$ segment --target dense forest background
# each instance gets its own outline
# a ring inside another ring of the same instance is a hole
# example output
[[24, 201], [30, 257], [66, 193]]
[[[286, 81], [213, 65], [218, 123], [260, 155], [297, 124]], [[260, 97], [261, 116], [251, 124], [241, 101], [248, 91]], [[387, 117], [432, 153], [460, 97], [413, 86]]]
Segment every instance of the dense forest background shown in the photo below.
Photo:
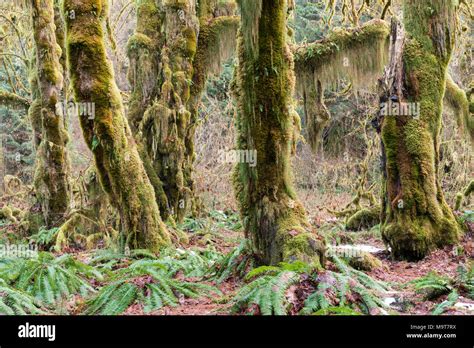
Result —
[[[0, 178], [0, 239], [5, 246], [28, 244], [39, 252], [34, 258], [6, 256], [0, 259], [0, 313], [121, 314], [399, 314], [472, 314], [474, 309], [473, 176], [473, 71], [472, 4], [468, 1], [324, 0], [199, 0], [81, 0], [35, 0], [30, 3], [12, 0], [0, 3]], [[388, 100], [421, 101], [421, 117], [427, 129], [416, 128], [408, 140], [394, 140], [409, 126], [380, 119], [381, 104]], [[235, 153], [256, 148], [256, 164], [235, 160]], [[404, 152], [408, 146], [406, 164], [393, 154]], [[396, 37], [408, 37], [400, 53]], [[398, 53], [405, 65], [395, 75]], [[394, 93], [394, 79], [405, 86]], [[450, 38], [439, 37], [438, 24]], [[389, 92], [382, 81], [389, 75]]]

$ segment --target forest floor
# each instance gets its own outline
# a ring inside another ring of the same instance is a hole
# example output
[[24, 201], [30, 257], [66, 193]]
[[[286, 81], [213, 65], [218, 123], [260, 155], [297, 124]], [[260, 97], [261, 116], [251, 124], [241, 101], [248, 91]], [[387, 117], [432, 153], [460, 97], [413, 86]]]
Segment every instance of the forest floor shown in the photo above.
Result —
[[[370, 229], [355, 232], [347, 231], [344, 227], [344, 222], [327, 214], [316, 213], [309, 217], [318, 233], [324, 236], [330, 246], [349, 246], [358, 250], [370, 250], [370, 254], [378, 260], [377, 265], [368, 270], [362, 270], [370, 277], [387, 285], [389, 289], [381, 300], [387, 304], [386, 310], [378, 314], [413, 315], [429, 314], [442, 303], [447, 302], [449, 293], [456, 285], [460, 265], [473, 265], [474, 247], [472, 212], [467, 211], [469, 219], [466, 223], [467, 229], [459, 246], [450, 246], [434, 251], [420, 262], [393, 261], [381, 238], [379, 226], [375, 226]], [[242, 275], [233, 274], [219, 282], [214, 278], [201, 275], [191, 276], [179, 270], [173, 277], [186, 282], [204, 284], [217, 288], [219, 291], [211, 296], [199, 296], [192, 298], [180, 296], [174, 306], [165, 305], [156, 310], [146, 311], [139, 301], [134, 302], [123, 311], [123, 315], [221, 315], [249, 313], [248, 309], [235, 310], [232, 300], [249, 281]], [[188, 236], [188, 240], [178, 247], [183, 253], [191, 250], [201, 255], [210, 252], [223, 258], [237, 248], [244, 240], [238, 213], [212, 210], [207, 217], [196, 219], [185, 219], [184, 223], [178, 226]], [[303, 306], [304, 300], [314, 288], [304, 281], [290, 287], [285, 296], [290, 308], [287, 313], [296, 314]], [[464, 291], [459, 291], [458, 297], [444, 308], [443, 314], [474, 315], [474, 302], [472, 294], [467, 298]], [[445, 283], [443, 293], [430, 297], [415, 288], [415, 282], [421, 278], [434, 273]], [[56, 258], [65, 253], [72, 255], [76, 259], [88, 265], [100, 249], [87, 250], [82, 246], [71, 243], [70, 247], [60, 252], [51, 251]], [[86, 299], [79, 295], [75, 295], [62, 305], [61, 314], [81, 314]], [[5, 241], [17, 235], [18, 225], [0, 221], [0, 237]], [[98, 290], [109, 283], [92, 280], [90, 284]], [[129, 266], [133, 259], [111, 267], [112, 271]], [[330, 260], [328, 269], [334, 268]], [[0, 279], [2, 274], [0, 266]], [[212, 259], [208, 265], [212, 265]]]
[[[435, 307], [447, 299], [447, 293], [431, 300], [424, 298], [423, 294], [416, 292], [411, 282], [427, 275], [431, 272], [436, 272], [439, 276], [454, 279], [457, 273], [457, 269], [460, 264], [467, 264], [474, 259], [474, 242], [472, 230], [465, 234], [460, 245], [455, 247], [449, 246], [433, 252], [422, 261], [414, 262], [392, 260], [389, 252], [385, 247], [380, 235], [378, 225], [370, 230], [352, 232], [342, 229], [340, 222], [330, 218], [320, 227], [320, 233], [324, 235], [326, 230], [326, 237], [334, 241], [345, 241], [344, 245], [369, 246], [379, 250], [371, 254], [381, 261], [381, 265], [366, 273], [377, 280], [390, 284], [393, 290], [390, 294], [391, 299], [390, 314], [411, 315], [419, 315], [430, 314]], [[214, 281], [206, 282], [217, 287], [223, 295], [213, 298], [183, 299], [177, 307], [166, 307], [150, 314], [167, 315], [227, 315], [232, 313], [231, 306], [228, 302], [245, 283], [241, 278], [233, 277], [219, 284]], [[237, 246], [242, 238], [242, 233], [218, 226], [213, 235], [213, 239], [208, 239], [209, 235], [200, 233], [190, 239], [189, 248], [202, 248], [203, 244], [209, 244], [224, 252], [228, 251]], [[474, 315], [474, 300], [461, 296], [456, 303], [463, 304], [446, 309], [443, 314], [456, 315]], [[128, 310], [125, 314], [137, 315], [144, 314], [142, 308], [138, 306]], [[216, 226], [208, 226], [212, 229]]]

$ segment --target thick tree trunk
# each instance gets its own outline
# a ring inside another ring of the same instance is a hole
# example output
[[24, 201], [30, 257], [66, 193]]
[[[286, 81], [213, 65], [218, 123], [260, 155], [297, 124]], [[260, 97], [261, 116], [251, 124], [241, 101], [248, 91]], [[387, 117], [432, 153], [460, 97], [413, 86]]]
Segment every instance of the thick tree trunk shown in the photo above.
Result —
[[318, 235], [312, 232], [303, 207], [298, 201], [292, 185], [292, 175], [290, 157], [298, 136], [299, 126], [299, 117], [293, 108], [292, 95], [294, 89], [293, 58], [287, 43], [287, 0], [239, 0], [242, 17], [242, 22], [238, 40], [239, 64], [234, 85], [234, 91], [238, 105], [238, 148], [242, 151], [256, 151], [257, 157], [256, 167], [249, 163], [239, 163], [236, 168], [234, 180], [246, 234], [252, 241], [255, 253], [263, 264], [276, 264], [281, 261], [305, 260], [320, 266], [324, 259], [324, 242]]
[[87, 102], [95, 104], [95, 117], [80, 117], [80, 123], [87, 143], [94, 155], [98, 175], [102, 186], [113, 204], [120, 213], [122, 230], [127, 236], [129, 243], [132, 247], [147, 248], [155, 251], [161, 246], [169, 244], [170, 240], [166, 227], [161, 219], [153, 188], [147, 175], [125, 116], [121, 96], [114, 79], [111, 63], [107, 60], [104, 42], [103, 21], [107, 13], [107, 0], [65, 0], [64, 5], [64, 16], [66, 20], [67, 34], [68, 61], [71, 72], [71, 80], [76, 102]]
[[[455, 14], [454, 2], [450, 0], [441, 0], [434, 2], [427, 0], [404, 0], [404, 20], [406, 37], [400, 24], [392, 23], [392, 50], [391, 61], [385, 76], [385, 91], [381, 99], [385, 111], [382, 119], [381, 130], [385, 160], [384, 195], [382, 211], [382, 235], [385, 242], [391, 247], [393, 256], [399, 259], [421, 259], [432, 249], [456, 242], [459, 237], [459, 228], [452, 212], [445, 200], [441, 188], [438, 173], [439, 151], [442, 105], [446, 81], [446, 72], [454, 42], [455, 30], [454, 26]], [[410, 105], [412, 113], [397, 111], [393, 106]]]
[[36, 57], [37, 74], [32, 80], [36, 99], [30, 109], [30, 114], [35, 135], [35, 142], [37, 151], [35, 169], [34, 184], [36, 196], [41, 206], [42, 213], [47, 226], [51, 227], [61, 223], [70, 207], [72, 196], [70, 177], [70, 164], [67, 150], [68, 134], [64, 125], [64, 117], [55, 105], [61, 101], [61, 91], [63, 87], [63, 81], [62, 68], [60, 63], [61, 49], [57, 42], [54, 19], [54, 0], [34, 0], [32, 12]]

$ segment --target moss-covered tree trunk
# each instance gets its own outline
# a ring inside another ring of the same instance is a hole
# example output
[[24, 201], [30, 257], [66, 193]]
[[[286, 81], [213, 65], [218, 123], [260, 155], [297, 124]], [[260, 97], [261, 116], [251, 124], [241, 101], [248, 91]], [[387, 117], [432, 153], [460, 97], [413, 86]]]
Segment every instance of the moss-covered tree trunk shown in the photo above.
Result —
[[185, 140], [190, 117], [187, 105], [190, 95], [190, 83], [193, 72], [193, 59], [196, 52], [198, 29], [195, 2], [188, 0], [172, 0], [164, 2], [145, 1], [138, 5], [137, 30], [129, 42], [128, 49], [132, 67], [129, 76], [133, 89], [130, 119], [136, 129], [138, 138], [143, 142], [144, 150], [142, 156], [148, 164], [147, 171], [152, 178], [163, 216], [174, 215], [181, 222], [189, 207], [193, 192], [186, 184], [183, 171], [185, 156]]
[[288, 5], [287, 0], [240, 0], [241, 18], [241, 27], [238, 39], [239, 66], [234, 83], [234, 91], [237, 101], [238, 150], [243, 151], [256, 151], [257, 159], [255, 167], [248, 163], [239, 163], [236, 168], [234, 179], [236, 192], [240, 207], [246, 234], [251, 240], [257, 256], [263, 264], [275, 264], [281, 261], [303, 260], [320, 265], [324, 257], [324, 244], [321, 238], [311, 230], [303, 207], [298, 200], [293, 189], [290, 157], [299, 132], [299, 118], [293, 107], [292, 95], [294, 88], [293, 57], [287, 43], [287, 17]]
[[[162, 216], [166, 218], [171, 214], [180, 222], [190, 210], [196, 215], [196, 202], [194, 192], [194, 182], [192, 177], [194, 157], [194, 133], [197, 121], [197, 111], [200, 98], [208, 75], [220, 65], [234, 50], [238, 18], [230, 15], [233, 7], [225, 1], [202, 0], [197, 4], [191, 0], [159, 2], [152, 0], [144, 0], [137, 4], [137, 27], [128, 44], [128, 53], [130, 60], [129, 80], [132, 86], [132, 95], [129, 112], [129, 120], [138, 143], [143, 144], [140, 152], [148, 174], [153, 185]], [[199, 11], [199, 22], [196, 10], [196, 4]]]
[[169, 244], [170, 240], [166, 227], [161, 219], [153, 188], [147, 175], [125, 116], [121, 96], [114, 79], [111, 63], [107, 58], [104, 41], [103, 21], [107, 13], [107, 0], [65, 0], [64, 5], [64, 16], [66, 20], [67, 34], [68, 64], [71, 74], [71, 81], [76, 102], [87, 102], [95, 104], [95, 117], [80, 117], [80, 123], [87, 143], [94, 155], [95, 163], [101, 184], [113, 204], [120, 213], [122, 231], [127, 235], [130, 246], [155, 250], [161, 246]]
[[[400, 24], [392, 24], [392, 37], [391, 60], [385, 79], [388, 83], [381, 101], [392, 111], [387, 115], [386, 111], [382, 119], [381, 130], [385, 160], [385, 184], [382, 214], [382, 233], [384, 241], [391, 247], [393, 256], [399, 259], [421, 259], [432, 249], [456, 242], [459, 237], [459, 228], [452, 212], [445, 200], [440, 184], [438, 170], [442, 103], [445, 89], [447, 69], [454, 43], [455, 29], [455, 9], [453, 0], [404, 0], [404, 24], [406, 35]], [[395, 106], [405, 105], [412, 105], [412, 111], [419, 107], [419, 112], [397, 112]]]
[[32, 88], [35, 100], [30, 108], [30, 115], [34, 131], [35, 143], [37, 152], [36, 157], [34, 183], [35, 191], [46, 225], [50, 227], [61, 223], [70, 207], [72, 196], [70, 177], [70, 164], [67, 150], [68, 134], [64, 125], [64, 117], [60, 109], [56, 109], [56, 104], [60, 102], [63, 83], [62, 67], [60, 63], [61, 49], [57, 42], [54, 19], [54, 0], [33, 0], [32, 19], [34, 33], [36, 72], [31, 80], [33, 84]]

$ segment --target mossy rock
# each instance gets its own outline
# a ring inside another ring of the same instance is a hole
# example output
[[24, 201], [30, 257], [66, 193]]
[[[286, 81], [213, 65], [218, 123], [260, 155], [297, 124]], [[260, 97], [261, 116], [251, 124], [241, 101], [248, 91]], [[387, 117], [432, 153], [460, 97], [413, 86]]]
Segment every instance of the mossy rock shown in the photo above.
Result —
[[346, 229], [353, 231], [359, 231], [363, 229], [368, 229], [380, 223], [380, 207], [375, 207], [371, 208], [364, 208], [360, 210], [354, 214], [350, 217], [348, 219], [346, 223]]
[[371, 254], [367, 252], [363, 252], [359, 255], [354, 257], [349, 258], [348, 261], [349, 265], [358, 270], [363, 271], [370, 271], [374, 269], [382, 267], [383, 265], [381, 261]]

